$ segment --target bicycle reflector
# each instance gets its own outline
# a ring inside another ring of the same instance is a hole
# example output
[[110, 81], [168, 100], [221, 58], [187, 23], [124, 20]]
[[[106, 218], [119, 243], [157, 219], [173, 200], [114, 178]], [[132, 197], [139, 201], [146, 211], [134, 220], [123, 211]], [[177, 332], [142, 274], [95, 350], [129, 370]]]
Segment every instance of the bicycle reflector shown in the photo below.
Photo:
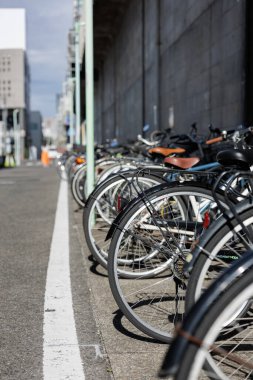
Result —
[[117, 200], [117, 211], [120, 212], [121, 210], [121, 197], [122, 196], [118, 195]]
[[203, 228], [206, 229], [209, 227], [211, 220], [209, 211], [206, 211], [204, 215], [203, 224]]
[[125, 198], [120, 195], [118, 195], [117, 198], [117, 212], [119, 212], [127, 205], [129, 201]]
[[86, 162], [86, 160], [85, 159], [81, 157], [77, 157], [75, 161], [77, 165], [78, 164], [82, 164]]

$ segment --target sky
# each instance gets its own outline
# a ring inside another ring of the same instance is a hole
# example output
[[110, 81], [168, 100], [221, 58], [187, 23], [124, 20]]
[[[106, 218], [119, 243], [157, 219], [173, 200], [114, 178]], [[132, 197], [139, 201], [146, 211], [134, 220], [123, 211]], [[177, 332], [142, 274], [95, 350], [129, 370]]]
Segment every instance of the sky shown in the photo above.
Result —
[[27, 32], [27, 47], [28, 59], [30, 67], [31, 81], [30, 86], [31, 110], [39, 110], [44, 117], [50, 117], [56, 115], [56, 94], [62, 92], [62, 82], [65, 80], [67, 71], [67, 37], [69, 28], [72, 26], [72, 0], [0, 0], [0, 8], [22, 8], [26, 9]]

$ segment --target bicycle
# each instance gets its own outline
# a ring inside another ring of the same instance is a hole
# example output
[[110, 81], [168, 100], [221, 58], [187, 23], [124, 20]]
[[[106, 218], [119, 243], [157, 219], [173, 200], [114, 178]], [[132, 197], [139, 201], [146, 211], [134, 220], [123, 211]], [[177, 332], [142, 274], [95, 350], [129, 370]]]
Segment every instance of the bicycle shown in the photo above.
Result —
[[111, 224], [121, 209], [134, 198], [138, 195], [138, 189], [136, 189], [136, 180], [143, 190], [165, 181], [162, 176], [164, 169], [159, 167], [150, 169], [146, 167], [136, 179], [136, 171], [130, 170], [112, 175], [97, 186], [90, 195], [85, 204], [83, 215], [83, 227], [86, 240], [89, 249], [93, 256], [103, 267], [107, 268], [109, 242], [104, 240], [107, 234]]
[[205, 292], [189, 312], [182, 325], [177, 327], [177, 335], [165, 357], [159, 373], [160, 377], [172, 376], [177, 380], [194, 380], [200, 378], [231, 380], [238, 379], [248, 379], [253, 377], [253, 367], [251, 359], [253, 351], [253, 333], [252, 329], [253, 321], [253, 285], [252, 281], [253, 275], [253, 251], [251, 250], [231, 265]]
[[[115, 299], [120, 309], [135, 326], [145, 333], [161, 341], [170, 342], [175, 322], [183, 318], [185, 293], [188, 286], [183, 271], [183, 266], [204, 231], [210, 227], [212, 220], [220, 219], [220, 213], [217, 209], [217, 202], [214, 198], [211, 190], [205, 180], [205, 185], [198, 184], [185, 181], [185, 183], [178, 184], [169, 190], [168, 185], [161, 185], [155, 189], [148, 190], [143, 198], [131, 202], [124, 211], [115, 219], [111, 232], [112, 238], [109, 251], [108, 272], [111, 289]], [[224, 192], [221, 187], [217, 193], [220, 202], [226, 210], [226, 201], [224, 197]], [[161, 209], [162, 204], [166, 212], [156, 212]], [[123, 277], [133, 278], [127, 282]], [[166, 283], [173, 283], [165, 288]], [[125, 266], [121, 264], [124, 258]], [[129, 287], [135, 291], [129, 292]], [[156, 276], [163, 275], [163, 279]], [[236, 196], [233, 203], [237, 202]], [[156, 233], [151, 235], [152, 230]], [[150, 277], [148, 281], [144, 280]]]
[[[190, 279], [186, 294], [186, 310], [189, 310], [199, 297], [204, 290], [210, 286], [210, 285], [222, 270], [230, 265], [234, 261], [238, 259], [245, 250], [244, 245], [247, 244], [247, 232], [252, 230], [253, 221], [251, 204], [247, 200], [243, 202], [243, 198], [248, 197], [252, 192], [252, 173], [242, 171], [233, 175], [233, 180], [239, 177], [248, 178], [247, 182], [248, 186], [242, 194], [236, 194], [241, 202], [236, 210], [232, 209], [231, 213], [224, 212], [224, 215], [216, 222], [196, 245], [195, 249], [192, 253], [191, 260], [185, 269], [185, 273]], [[228, 197], [229, 183], [226, 190], [226, 203], [230, 204]], [[253, 162], [253, 156], [249, 162]], [[247, 247], [250, 248], [249, 242]], [[237, 223], [240, 219], [240, 224]]]

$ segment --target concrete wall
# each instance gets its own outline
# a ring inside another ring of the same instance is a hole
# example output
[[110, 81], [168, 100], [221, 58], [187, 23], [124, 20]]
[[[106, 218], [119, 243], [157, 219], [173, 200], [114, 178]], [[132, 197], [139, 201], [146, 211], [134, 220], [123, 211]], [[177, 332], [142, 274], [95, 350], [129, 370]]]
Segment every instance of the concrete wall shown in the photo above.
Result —
[[[195, 120], [204, 131], [208, 124], [212, 123], [218, 127], [230, 128], [242, 122], [243, 114], [244, 80], [244, 24], [245, 20], [244, 11], [244, 1], [222, 0], [211, 1], [209, 0], [189, 1], [184, 9], [178, 5], [182, 2], [162, 0], [161, 5], [161, 79], [161, 115], [162, 125], [165, 125], [168, 118], [168, 108], [173, 106], [175, 117], [175, 127], [185, 129]], [[166, 22], [166, 15], [171, 15], [170, 22]]]
[[145, 124], [149, 124], [151, 129], [168, 127], [169, 115], [174, 117], [175, 128], [178, 132], [187, 131], [191, 123], [197, 122], [200, 130], [206, 133], [208, 124], [212, 123], [217, 127], [229, 129], [243, 122], [245, 83], [244, 56], [245, 48], [245, 0], [131, 0], [120, 28], [100, 71], [95, 91], [97, 140], [100, 141], [117, 136], [119, 140], [134, 139]]

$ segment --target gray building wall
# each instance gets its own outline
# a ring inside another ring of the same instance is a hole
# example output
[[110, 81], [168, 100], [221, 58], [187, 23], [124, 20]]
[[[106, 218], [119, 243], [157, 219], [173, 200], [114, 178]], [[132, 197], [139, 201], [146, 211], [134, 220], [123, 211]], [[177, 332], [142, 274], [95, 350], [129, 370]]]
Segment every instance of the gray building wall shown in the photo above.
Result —
[[[0, 108], [9, 114], [13, 114], [14, 109], [19, 109], [19, 121], [20, 129], [26, 132], [21, 135], [21, 157], [24, 158], [24, 147], [25, 139], [27, 144], [28, 133], [29, 113], [30, 108], [29, 91], [30, 78], [29, 69], [26, 53], [23, 49], [0, 49]], [[2, 120], [4, 117], [4, 112], [2, 112]], [[7, 127], [14, 127], [10, 125]]]
[[27, 83], [26, 72], [26, 63], [25, 52], [21, 49], [0, 49], [0, 98], [4, 104], [6, 108], [26, 108], [26, 87]]
[[169, 115], [173, 114], [176, 132], [187, 132], [192, 122], [197, 122], [199, 130], [207, 134], [207, 126], [211, 123], [220, 128], [229, 129], [243, 122], [245, 85], [245, 0], [137, 0], [131, 0], [118, 33], [103, 63], [95, 89], [95, 113], [96, 135], [98, 142], [116, 136], [122, 141], [135, 138], [145, 124], [149, 124], [151, 129], [168, 127]]

